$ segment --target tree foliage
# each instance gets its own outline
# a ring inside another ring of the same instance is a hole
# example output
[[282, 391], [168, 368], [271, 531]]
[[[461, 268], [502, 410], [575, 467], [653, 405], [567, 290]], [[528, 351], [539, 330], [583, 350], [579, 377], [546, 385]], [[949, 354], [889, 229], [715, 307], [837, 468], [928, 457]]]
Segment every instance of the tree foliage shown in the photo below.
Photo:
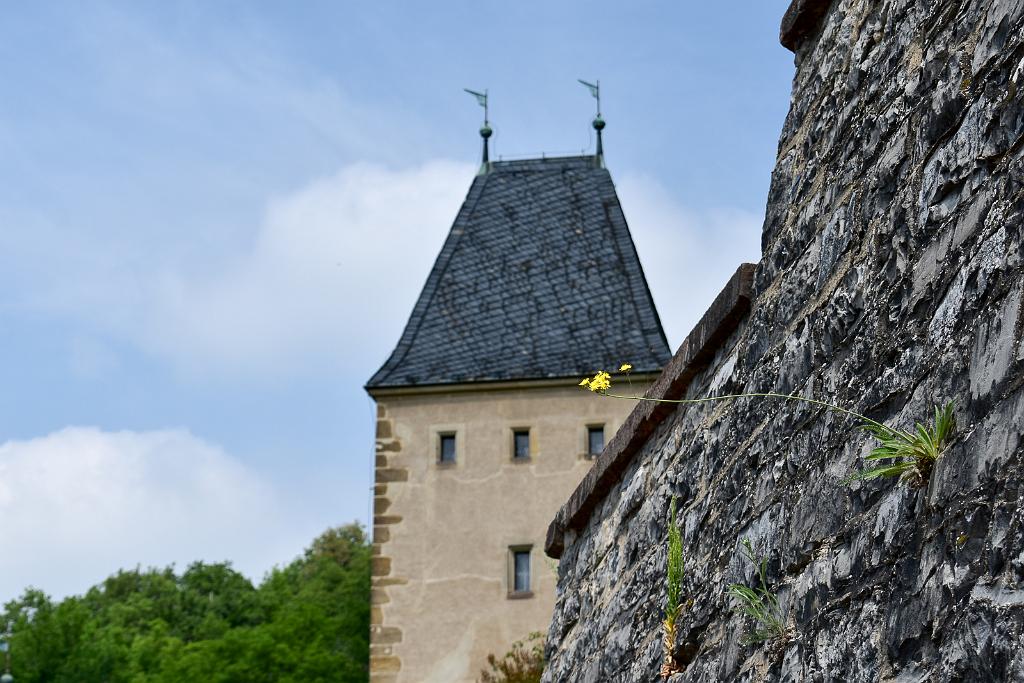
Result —
[[5, 606], [3, 619], [12, 623], [12, 673], [18, 683], [178, 683], [189, 681], [216, 683], [300, 683], [367, 681], [369, 644], [370, 548], [362, 528], [354, 524], [325, 531], [296, 561], [268, 573], [258, 587], [226, 563], [193, 563], [179, 577], [172, 568], [120, 571], [86, 593], [55, 602], [40, 591], [31, 588]]

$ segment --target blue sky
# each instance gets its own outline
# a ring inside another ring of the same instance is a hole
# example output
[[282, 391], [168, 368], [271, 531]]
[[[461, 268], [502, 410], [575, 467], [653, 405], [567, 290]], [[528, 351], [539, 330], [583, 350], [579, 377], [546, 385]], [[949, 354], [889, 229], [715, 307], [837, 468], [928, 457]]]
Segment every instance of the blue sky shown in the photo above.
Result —
[[292, 557], [327, 526], [368, 518], [373, 409], [361, 386], [392, 349], [478, 164], [480, 110], [462, 88], [490, 89], [494, 156], [592, 151], [593, 101], [575, 79], [601, 79], [606, 155], [671, 342], [677, 345], [739, 262], [757, 259], [764, 204], [793, 71], [792, 56], [776, 39], [786, 0], [727, 6], [693, 2], [345, 3], [32, 3], [4, 9], [0, 33], [0, 363], [0, 601], [16, 596], [29, 583], [57, 595], [79, 592], [121, 567], [229, 559], [253, 578]]

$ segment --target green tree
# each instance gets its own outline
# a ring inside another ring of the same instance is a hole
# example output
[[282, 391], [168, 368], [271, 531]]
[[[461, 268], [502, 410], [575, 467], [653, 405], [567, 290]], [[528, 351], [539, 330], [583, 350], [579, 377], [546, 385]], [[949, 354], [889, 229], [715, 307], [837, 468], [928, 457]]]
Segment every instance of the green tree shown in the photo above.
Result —
[[368, 680], [369, 639], [370, 545], [360, 525], [352, 524], [327, 530], [299, 558], [268, 573], [258, 588], [226, 563], [192, 563], [179, 577], [173, 569], [121, 570], [82, 596], [73, 596], [56, 603], [39, 590], [31, 589], [5, 606], [4, 616], [13, 623], [13, 673], [18, 683], [170, 683], [202, 681], [213, 683], [285, 683], [354, 682]]

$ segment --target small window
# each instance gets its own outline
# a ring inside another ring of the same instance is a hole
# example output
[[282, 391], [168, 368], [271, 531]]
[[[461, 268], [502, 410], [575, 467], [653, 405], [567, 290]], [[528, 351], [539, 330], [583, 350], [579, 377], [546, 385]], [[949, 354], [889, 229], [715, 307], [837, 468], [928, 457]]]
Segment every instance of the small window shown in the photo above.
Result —
[[514, 548], [512, 551], [512, 593], [522, 595], [531, 593], [531, 550], [528, 548]]
[[530, 459], [530, 437], [529, 430], [513, 430], [513, 458], [516, 460], [526, 460]]
[[587, 453], [590, 457], [594, 457], [600, 455], [604, 449], [605, 443], [604, 430], [604, 426], [589, 426], [587, 432]]
[[441, 434], [440, 439], [438, 461], [440, 463], [447, 464], [454, 463], [456, 459], [456, 438], [455, 434]]

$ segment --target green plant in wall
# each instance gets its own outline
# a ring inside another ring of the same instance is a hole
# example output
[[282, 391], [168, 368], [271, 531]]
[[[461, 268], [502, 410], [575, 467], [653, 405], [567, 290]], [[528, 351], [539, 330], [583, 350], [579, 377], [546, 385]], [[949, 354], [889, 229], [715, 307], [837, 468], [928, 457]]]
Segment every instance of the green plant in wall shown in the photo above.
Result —
[[[942, 407], [934, 407], [934, 417], [931, 425], [916, 424], [914, 430], [895, 429], [861, 414], [824, 401], [791, 394], [782, 394], [769, 392], [732, 394], [692, 399], [663, 399], [615, 394], [608, 392], [612, 385], [612, 375], [599, 370], [594, 376], [585, 378], [579, 383], [580, 387], [610, 398], [673, 404], [696, 404], [744, 398], [768, 398], [801, 402], [817, 406], [858, 419], [860, 428], [872, 434], [880, 443], [865, 460], [872, 462], [888, 461], [883, 464], [858, 471], [845, 479], [843, 483], [885, 477], [898, 477], [910, 486], [920, 486], [926, 483], [935, 462], [948, 447], [955, 424], [953, 414], [955, 404], [951, 400]], [[624, 363], [619, 370], [628, 377], [632, 366]]]
[[677, 501], [673, 498], [670, 505], [666, 568], [666, 599], [665, 616], [663, 622], [663, 664], [661, 674], [664, 679], [680, 670], [674, 660], [677, 621], [682, 610], [682, 582], [684, 570], [681, 533], [676, 521]]
[[869, 467], [852, 475], [847, 481], [872, 479], [882, 477], [899, 477], [912, 486], [923, 486], [927, 482], [934, 464], [943, 453], [948, 444], [955, 425], [953, 415], [954, 403], [949, 401], [943, 408], [935, 407], [931, 425], [916, 424], [914, 430], [904, 431], [877, 424], [866, 424], [861, 427], [869, 432], [880, 442], [864, 460], [868, 462], [885, 463], [873, 467]]
[[486, 656], [490, 670], [482, 670], [480, 676], [480, 683], [540, 683], [545, 664], [544, 655], [544, 636], [539, 632], [532, 632], [526, 639], [513, 643], [510, 651], [500, 658], [493, 654]]
[[749, 540], [745, 539], [742, 542], [744, 555], [758, 568], [758, 586], [752, 587], [736, 583], [728, 585], [728, 594], [736, 600], [735, 612], [750, 617], [756, 624], [755, 628], [740, 641], [744, 644], [752, 644], [785, 639], [788, 635], [780, 603], [776, 595], [768, 589], [766, 573], [767, 558], [757, 558]]

